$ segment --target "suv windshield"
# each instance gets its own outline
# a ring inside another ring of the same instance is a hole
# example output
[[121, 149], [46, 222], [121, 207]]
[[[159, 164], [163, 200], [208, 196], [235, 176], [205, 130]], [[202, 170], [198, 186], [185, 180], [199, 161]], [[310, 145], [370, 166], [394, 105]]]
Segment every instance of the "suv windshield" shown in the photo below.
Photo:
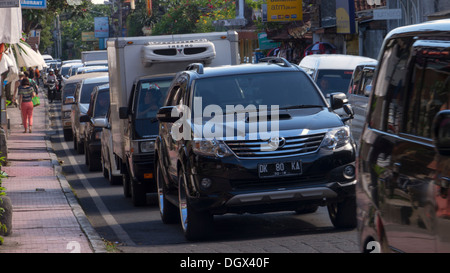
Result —
[[317, 78], [317, 83], [319, 87], [325, 96], [328, 94], [335, 92], [340, 92], [347, 93], [352, 76], [353, 72], [352, 70], [319, 70]]
[[81, 92], [80, 103], [89, 103], [90, 101], [91, 94], [95, 86], [96, 86], [108, 83], [108, 81], [101, 83], [97, 83], [83, 84]]
[[[233, 75], [207, 78], [197, 80], [194, 86], [194, 99], [202, 97], [202, 110], [209, 105], [218, 105], [225, 114], [227, 105], [235, 106], [240, 105], [246, 107], [250, 105], [258, 106], [263, 105], [267, 106], [267, 110], [276, 105], [280, 108], [326, 107], [325, 103], [318, 91], [305, 73], [293, 72], [278, 72], [274, 73], [266, 73]], [[194, 105], [193, 109], [198, 109]]]
[[104, 92], [99, 92], [96, 99], [94, 116], [95, 118], [100, 117], [106, 117], [107, 112], [109, 108], [110, 99], [109, 95], [109, 91], [102, 91]]

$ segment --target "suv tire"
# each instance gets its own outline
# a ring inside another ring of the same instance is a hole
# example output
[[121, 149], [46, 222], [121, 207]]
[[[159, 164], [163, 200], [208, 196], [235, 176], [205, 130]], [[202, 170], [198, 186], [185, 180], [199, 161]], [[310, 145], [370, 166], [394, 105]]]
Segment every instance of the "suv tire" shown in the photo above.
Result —
[[213, 215], [208, 212], [210, 211], [199, 211], [193, 208], [186, 188], [187, 182], [186, 177], [183, 171], [179, 171], [178, 176], [179, 209], [181, 223], [184, 234], [187, 240], [200, 240], [208, 238], [211, 234], [213, 229]]
[[179, 212], [177, 207], [169, 201], [166, 197], [168, 189], [164, 182], [161, 171], [161, 167], [158, 160], [156, 163], [156, 173], [158, 196], [158, 203], [159, 205], [161, 218], [164, 224], [176, 224], [179, 220]]
[[356, 217], [356, 197], [350, 197], [343, 200], [344, 201], [335, 202], [328, 204], [328, 211], [330, 219], [333, 225], [337, 228], [352, 228], [356, 227], [357, 222]]

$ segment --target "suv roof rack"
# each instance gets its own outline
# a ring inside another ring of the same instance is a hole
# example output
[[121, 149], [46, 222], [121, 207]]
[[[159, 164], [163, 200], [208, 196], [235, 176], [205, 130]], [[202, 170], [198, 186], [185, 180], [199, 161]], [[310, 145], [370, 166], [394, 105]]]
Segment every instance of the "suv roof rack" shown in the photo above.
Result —
[[204, 67], [202, 63], [192, 63], [187, 66], [186, 70], [197, 70], [195, 71], [199, 74], [204, 74]]
[[290, 62], [288, 62], [285, 58], [279, 57], [266, 57], [259, 60], [261, 62], [267, 62], [269, 64], [278, 64], [282, 63], [282, 66], [286, 67], [290, 67], [292, 66]]

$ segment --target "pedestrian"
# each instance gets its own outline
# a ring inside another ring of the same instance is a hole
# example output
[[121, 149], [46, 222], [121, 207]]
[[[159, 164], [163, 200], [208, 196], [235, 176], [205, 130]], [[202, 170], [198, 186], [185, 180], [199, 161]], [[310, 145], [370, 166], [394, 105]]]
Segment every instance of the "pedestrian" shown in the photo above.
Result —
[[39, 90], [38, 85], [36, 81], [34, 69], [31, 66], [28, 70], [28, 77], [30, 81], [30, 86], [34, 88], [34, 91], [37, 96]]
[[18, 91], [18, 89], [21, 84], [21, 82], [25, 76], [24, 72], [20, 71], [22, 72], [19, 72], [19, 80], [16, 81], [14, 87], [14, 91], [13, 95], [12, 100], [15, 106], [17, 107], [18, 103], [17, 102], [18, 95], [17, 97]]
[[30, 134], [32, 132], [33, 118], [33, 105], [32, 98], [36, 95], [34, 91], [34, 89], [30, 84], [30, 80], [26, 77], [24, 77], [22, 81], [18, 91], [19, 97], [19, 109], [21, 110], [22, 116], [22, 121], [24, 128], [25, 129], [23, 133], [27, 133], [27, 127]]

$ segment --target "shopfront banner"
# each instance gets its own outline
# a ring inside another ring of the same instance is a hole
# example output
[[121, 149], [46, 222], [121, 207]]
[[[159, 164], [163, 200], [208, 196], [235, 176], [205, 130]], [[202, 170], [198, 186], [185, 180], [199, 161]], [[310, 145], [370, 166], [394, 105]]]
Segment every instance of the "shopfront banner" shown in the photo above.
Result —
[[267, 0], [267, 21], [270, 22], [296, 21], [299, 21], [303, 20], [303, 15], [302, 0]]
[[356, 33], [355, 9], [354, 0], [336, 0], [336, 32], [342, 34], [352, 34]]

